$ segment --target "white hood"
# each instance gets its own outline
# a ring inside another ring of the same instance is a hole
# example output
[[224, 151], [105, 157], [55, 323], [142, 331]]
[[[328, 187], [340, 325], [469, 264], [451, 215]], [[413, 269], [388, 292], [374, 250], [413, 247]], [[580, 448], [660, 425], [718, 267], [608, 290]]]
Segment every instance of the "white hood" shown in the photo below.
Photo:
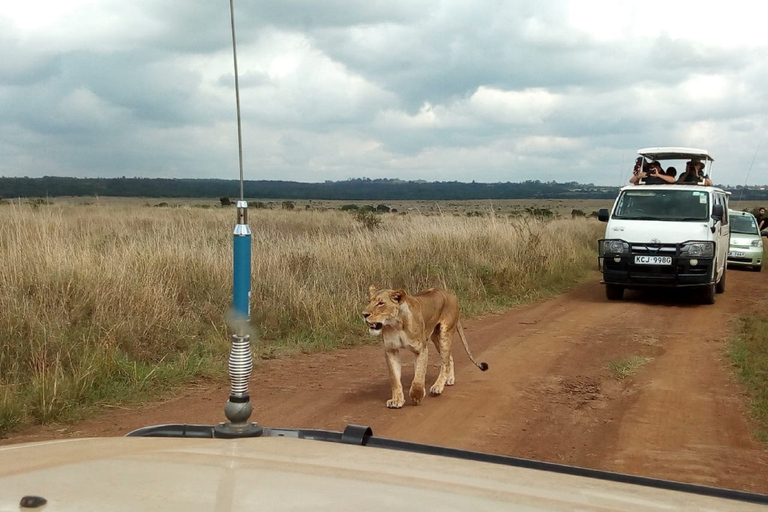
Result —
[[545, 512], [569, 510], [590, 511], [654, 511], [697, 510], [739, 512], [765, 510], [762, 505], [565, 474], [400, 451], [280, 437], [233, 440], [204, 439], [130, 438], [77, 439], [0, 447], [0, 512], [18, 511], [22, 496], [33, 495], [47, 499], [46, 512], [60, 511], [87, 512], [187, 511], [356, 511], [492, 511], [505, 510]]
[[695, 222], [684, 222], [637, 220], [611, 219], [606, 228], [605, 239], [620, 239], [632, 243], [679, 243], [691, 240], [705, 241], [714, 239], [711, 230], [711, 225], [703, 221]]

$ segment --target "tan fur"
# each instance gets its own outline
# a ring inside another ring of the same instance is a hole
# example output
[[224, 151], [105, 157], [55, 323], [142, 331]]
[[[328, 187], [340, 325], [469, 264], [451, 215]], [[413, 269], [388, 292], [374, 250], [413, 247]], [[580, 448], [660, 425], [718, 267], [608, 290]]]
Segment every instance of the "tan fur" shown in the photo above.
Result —
[[369, 290], [369, 302], [362, 313], [371, 334], [382, 335], [385, 354], [391, 380], [392, 398], [385, 404], [390, 408], [401, 408], [405, 401], [401, 380], [400, 349], [406, 349], [414, 353], [416, 358], [414, 376], [409, 393], [414, 404], [418, 404], [426, 395], [425, 382], [428, 358], [428, 342], [431, 338], [440, 355], [441, 367], [437, 379], [430, 389], [431, 394], [440, 395], [446, 386], [454, 385], [454, 363], [451, 353], [452, 337], [454, 330], [458, 331], [467, 353], [474, 364], [484, 371], [488, 367], [486, 363], [478, 364], [471, 354], [460, 322], [458, 300], [450, 291], [439, 289], [429, 289], [410, 296], [404, 290], [381, 289], [371, 286]]

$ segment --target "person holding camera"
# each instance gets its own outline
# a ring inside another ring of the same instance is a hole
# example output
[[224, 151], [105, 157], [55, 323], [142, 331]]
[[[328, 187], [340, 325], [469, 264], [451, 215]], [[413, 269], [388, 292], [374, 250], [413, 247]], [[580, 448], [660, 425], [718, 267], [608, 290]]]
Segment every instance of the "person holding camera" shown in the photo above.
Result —
[[675, 183], [675, 178], [666, 174], [663, 170], [660, 163], [657, 161], [647, 163], [641, 158], [637, 159], [633, 173], [633, 177], [630, 179], [630, 183], [637, 184], [641, 181], [646, 184], [658, 184]]
[[686, 169], [677, 180], [677, 183], [691, 183], [702, 184], [706, 186], [711, 186], [714, 184], [709, 177], [701, 173], [704, 167], [704, 163], [698, 160], [692, 160], [686, 163]]

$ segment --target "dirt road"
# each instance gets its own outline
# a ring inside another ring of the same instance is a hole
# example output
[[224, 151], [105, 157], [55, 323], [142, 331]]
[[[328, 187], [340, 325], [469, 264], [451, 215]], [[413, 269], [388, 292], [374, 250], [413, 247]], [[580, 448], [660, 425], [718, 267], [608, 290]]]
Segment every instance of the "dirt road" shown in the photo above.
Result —
[[[252, 419], [265, 426], [316, 428], [341, 430], [349, 423], [370, 425], [377, 436], [414, 441], [728, 488], [768, 493], [768, 451], [754, 440], [743, 393], [728, 363], [725, 338], [731, 334], [731, 320], [735, 314], [763, 309], [768, 290], [768, 273], [728, 270], [727, 290], [713, 306], [700, 305], [688, 297], [627, 292], [625, 301], [607, 303], [597, 273], [593, 281], [559, 297], [464, 324], [477, 361], [487, 361], [491, 369], [482, 373], [468, 361], [459, 342], [455, 343], [456, 384], [439, 397], [426, 397], [422, 404], [389, 411], [384, 404], [390, 393], [382, 348], [373, 346], [264, 362], [256, 367], [250, 388], [255, 409]], [[224, 420], [223, 409], [228, 393], [227, 383], [202, 383], [165, 402], [115, 410], [76, 425], [37, 427], [3, 440], [3, 444], [57, 438], [103, 435], [118, 436], [144, 425], [164, 423], [214, 424]], [[648, 362], [632, 375], [620, 380], [609, 366], [635, 356]], [[432, 350], [428, 381], [437, 376], [437, 359]], [[411, 357], [403, 372], [406, 390], [412, 376]]]

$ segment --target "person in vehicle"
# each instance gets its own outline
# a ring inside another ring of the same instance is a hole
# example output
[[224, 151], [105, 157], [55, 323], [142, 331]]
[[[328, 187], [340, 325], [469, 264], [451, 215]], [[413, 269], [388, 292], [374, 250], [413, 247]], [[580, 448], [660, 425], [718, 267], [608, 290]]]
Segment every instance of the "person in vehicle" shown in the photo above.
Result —
[[[645, 165], [645, 170], [641, 170], [638, 172], [633, 171], [633, 176], [630, 180], [630, 183], [637, 184], [642, 179], [645, 184], [656, 184], [675, 183], [675, 178], [672, 176], [668, 176], [662, 168], [660, 163], [658, 161], [654, 161]], [[636, 162], [635, 169], [636, 171], [641, 164], [637, 163]]]
[[639, 180], [645, 176], [645, 169], [647, 162], [641, 157], [637, 157], [633, 170], [633, 175], [629, 181], [633, 184], [637, 184]]
[[677, 180], [676, 183], [701, 183], [703, 180], [703, 185], [712, 187], [713, 183], [709, 177], [701, 173], [704, 167], [704, 163], [699, 160], [690, 160], [686, 165], [686, 169]]
[[677, 171], [675, 167], [671, 166], [669, 167], [668, 167], [665, 173], [668, 176], [676, 179], [677, 175]]
[[644, 184], [651, 185], [660, 185], [666, 183], [675, 183], [675, 178], [666, 174], [662, 168], [658, 160], [655, 160], [646, 166], [645, 172], [640, 172], [632, 177], [628, 182], [636, 184], [642, 179]]

